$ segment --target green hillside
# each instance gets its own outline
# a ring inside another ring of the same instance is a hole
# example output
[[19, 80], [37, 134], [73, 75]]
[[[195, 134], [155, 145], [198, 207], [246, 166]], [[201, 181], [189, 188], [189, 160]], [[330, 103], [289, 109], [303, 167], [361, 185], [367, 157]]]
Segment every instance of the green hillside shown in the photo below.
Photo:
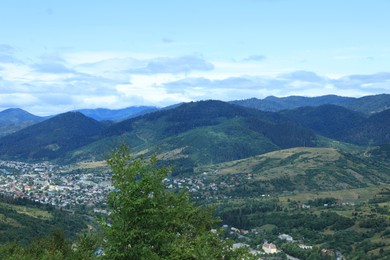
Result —
[[345, 139], [348, 130], [360, 126], [367, 118], [362, 114], [345, 108], [340, 106], [332, 105], [322, 105], [317, 107], [303, 107], [295, 109], [281, 111], [280, 113], [289, 119], [320, 134], [330, 138], [341, 139]]
[[80, 215], [70, 213], [62, 210], [58, 210], [48, 205], [36, 204], [30, 201], [23, 199], [16, 199], [0, 196], [0, 244], [8, 242], [15, 242], [23, 244], [27, 244], [33, 240], [47, 236], [56, 228], [61, 229], [66, 237], [70, 239], [75, 239], [77, 234], [82, 231], [87, 229], [87, 221]]
[[316, 107], [303, 107], [291, 110], [285, 110], [280, 112], [281, 115], [285, 117], [285, 120], [290, 120], [321, 135], [340, 141], [361, 145], [381, 145], [390, 143], [390, 109], [367, 116], [358, 112], [353, 111], [343, 107], [334, 105], [324, 105]]
[[147, 156], [155, 153], [168, 164], [175, 165], [175, 173], [191, 172], [194, 167], [236, 160], [283, 149], [298, 147], [337, 147], [336, 143], [347, 142], [364, 146], [389, 144], [389, 110], [374, 114], [369, 117], [342, 107], [333, 105], [325, 105], [317, 107], [307, 107], [277, 112], [267, 112], [235, 105], [220, 101], [209, 100], [182, 104], [171, 109], [162, 110], [113, 124], [98, 122], [79, 113], [71, 112], [57, 116], [0, 139], [0, 156], [4, 159], [33, 160], [54, 159], [62, 163], [86, 160], [101, 160], [114, 147], [121, 143], [129, 144], [135, 154]]
[[55, 159], [61, 157], [67, 152], [78, 148], [95, 140], [93, 138], [100, 134], [105, 127], [103, 124], [85, 116], [80, 113], [72, 112], [68, 112], [29, 127], [23, 129], [13, 134], [0, 138], [0, 153], [3, 158], [20, 159], [24, 160], [31, 159]]
[[362, 152], [361, 154], [354, 154], [348, 153], [332, 148], [291, 148], [293, 149], [280, 150], [257, 156], [240, 160], [218, 164], [208, 167], [200, 167], [196, 169], [196, 173], [213, 173], [211, 178], [214, 183], [239, 183], [239, 184], [219, 192], [226, 194], [230, 194], [236, 196], [256, 196], [267, 193], [296, 192], [338, 190], [371, 186], [390, 182], [390, 164], [375, 157], [366, 155]]
[[371, 144], [375, 145], [379, 145], [390, 144], [390, 108], [381, 112], [372, 115], [366, 120], [361, 124], [348, 130], [345, 135], [343, 139], [346, 141], [351, 142], [362, 145]]
[[[85, 158], [89, 155], [100, 156], [103, 151], [121, 142], [126, 142], [134, 152], [149, 155], [153, 153], [169, 155], [161, 157], [170, 164], [176, 165], [176, 169], [190, 169], [198, 165], [205, 165], [240, 159], [272, 151], [299, 146], [317, 146], [318, 137], [311, 131], [292, 123], [281, 122], [279, 115], [241, 107], [218, 101], [204, 101], [184, 104], [174, 109], [161, 111], [118, 123], [106, 129], [103, 133], [103, 138], [72, 153], [71, 158], [81, 157]], [[176, 154], [172, 158], [169, 154]]]

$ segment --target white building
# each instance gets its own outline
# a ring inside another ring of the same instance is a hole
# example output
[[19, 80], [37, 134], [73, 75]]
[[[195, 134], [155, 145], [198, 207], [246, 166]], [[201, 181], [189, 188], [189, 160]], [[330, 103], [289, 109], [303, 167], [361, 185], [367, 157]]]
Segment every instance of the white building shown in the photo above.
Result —
[[277, 253], [277, 248], [275, 244], [269, 243], [271, 244], [265, 243], [264, 243], [262, 247], [262, 249], [263, 249], [265, 253], [269, 254], [273, 254]]

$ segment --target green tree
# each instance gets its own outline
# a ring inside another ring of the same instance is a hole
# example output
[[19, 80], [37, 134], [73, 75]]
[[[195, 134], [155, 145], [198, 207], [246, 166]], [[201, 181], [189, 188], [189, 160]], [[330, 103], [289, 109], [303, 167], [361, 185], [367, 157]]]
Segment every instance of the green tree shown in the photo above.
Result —
[[211, 232], [219, 220], [214, 217], [211, 209], [204, 207], [196, 206], [188, 197], [184, 191], [176, 193], [166, 189], [163, 181], [169, 172], [169, 168], [156, 166], [157, 161], [155, 157], [147, 160], [141, 159], [132, 159], [127, 146], [123, 145], [114, 151], [108, 161], [113, 173], [112, 178], [114, 189], [109, 195], [108, 204], [111, 209], [110, 223], [105, 226], [105, 235], [104, 254], [109, 259], [239, 259], [250, 257], [246, 250], [232, 251], [231, 246], [231, 241], [224, 239], [221, 232]]

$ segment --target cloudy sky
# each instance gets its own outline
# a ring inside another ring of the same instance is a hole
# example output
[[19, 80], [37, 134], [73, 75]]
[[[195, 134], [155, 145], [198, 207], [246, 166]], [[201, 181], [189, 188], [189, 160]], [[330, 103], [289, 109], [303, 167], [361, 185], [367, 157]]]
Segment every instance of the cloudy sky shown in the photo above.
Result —
[[254, 97], [261, 98], [271, 95], [280, 97], [292, 95], [315, 96], [330, 94], [358, 97], [371, 94], [390, 93], [390, 0], [231, 0], [141, 0], [81, 0], [52, 1], [38, 0], [13, 0], [1, 2], [0, 15], [0, 110], [17, 106], [37, 115], [53, 114], [81, 108], [95, 108], [102, 107], [114, 109], [138, 105], [166, 106], [174, 103], [207, 99], [234, 100]]

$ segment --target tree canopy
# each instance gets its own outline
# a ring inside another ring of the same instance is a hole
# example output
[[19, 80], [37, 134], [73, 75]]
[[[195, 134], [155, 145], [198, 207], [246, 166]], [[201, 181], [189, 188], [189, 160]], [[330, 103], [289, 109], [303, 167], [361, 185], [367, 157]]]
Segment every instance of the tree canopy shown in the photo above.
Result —
[[133, 159], [126, 146], [122, 146], [114, 151], [108, 162], [112, 170], [112, 178], [114, 189], [109, 195], [108, 204], [111, 210], [110, 222], [105, 228], [106, 242], [104, 246], [105, 255], [111, 259], [236, 259], [240, 257], [248, 256], [245, 250], [232, 250], [231, 241], [224, 239], [220, 232], [214, 229], [219, 220], [213, 216], [213, 211], [209, 208], [195, 205], [184, 191], [175, 192], [165, 188], [164, 181], [169, 172], [169, 168], [156, 166], [157, 161], [155, 157], [146, 160], [142, 159]]

